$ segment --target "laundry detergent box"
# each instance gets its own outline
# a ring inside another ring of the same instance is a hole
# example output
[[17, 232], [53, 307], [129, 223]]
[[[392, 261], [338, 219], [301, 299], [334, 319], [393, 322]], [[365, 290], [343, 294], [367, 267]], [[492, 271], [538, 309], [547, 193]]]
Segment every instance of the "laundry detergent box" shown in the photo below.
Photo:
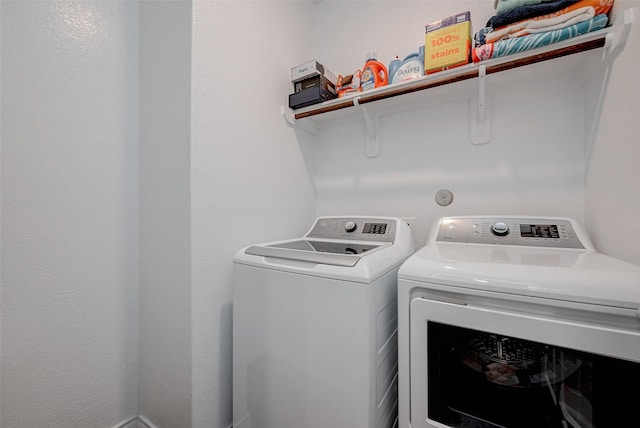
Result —
[[472, 31], [470, 11], [460, 13], [444, 18], [430, 24], [426, 25], [425, 48], [425, 74], [429, 74], [442, 70], [466, 64], [470, 62], [470, 54], [472, 43]]

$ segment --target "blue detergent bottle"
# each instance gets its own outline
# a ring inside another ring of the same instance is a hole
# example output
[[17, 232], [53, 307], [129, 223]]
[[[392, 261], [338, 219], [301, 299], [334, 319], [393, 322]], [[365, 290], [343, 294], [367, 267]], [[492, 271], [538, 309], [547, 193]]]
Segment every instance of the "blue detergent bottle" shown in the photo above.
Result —
[[389, 84], [395, 83], [424, 76], [424, 54], [425, 50], [424, 46], [420, 46], [418, 52], [412, 53], [407, 56], [402, 60], [397, 57], [389, 63]]

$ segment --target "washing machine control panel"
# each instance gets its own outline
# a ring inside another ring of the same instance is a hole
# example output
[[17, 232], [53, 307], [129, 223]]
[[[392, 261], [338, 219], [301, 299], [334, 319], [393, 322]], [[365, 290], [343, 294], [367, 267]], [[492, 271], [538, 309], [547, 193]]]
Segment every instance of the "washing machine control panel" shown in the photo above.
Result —
[[380, 242], [394, 242], [397, 228], [395, 219], [366, 217], [360, 218], [338, 217], [327, 217], [317, 219], [312, 229], [306, 236], [310, 238], [335, 239], [346, 239], [350, 240]]
[[560, 248], [567, 248], [584, 249], [585, 247], [580, 240], [570, 220], [561, 218], [483, 217], [450, 217], [440, 219], [437, 234], [436, 241], [443, 242], [515, 245]]

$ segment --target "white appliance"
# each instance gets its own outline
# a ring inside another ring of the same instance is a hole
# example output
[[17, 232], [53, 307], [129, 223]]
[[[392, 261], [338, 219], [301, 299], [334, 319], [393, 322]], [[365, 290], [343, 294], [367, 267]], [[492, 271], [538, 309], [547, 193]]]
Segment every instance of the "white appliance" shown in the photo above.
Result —
[[543, 217], [481, 216], [442, 218], [434, 225], [426, 245], [407, 260], [399, 271], [399, 428], [449, 427], [510, 428], [572, 427], [591, 428], [638, 426], [640, 396], [637, 387], [640, 383], [640, 267], [595, 252], [583, 228], [572, 219]]
[[337, 427], [360, 428], [391, 428], [397, 421], [397, 272], [402, 262], [415, 251], [409, 226], [402, 219], [386, 217], [321, 217], [302, 238], [248, 246], [234, 256], [233, 285], [233, 428], [318, 428]]

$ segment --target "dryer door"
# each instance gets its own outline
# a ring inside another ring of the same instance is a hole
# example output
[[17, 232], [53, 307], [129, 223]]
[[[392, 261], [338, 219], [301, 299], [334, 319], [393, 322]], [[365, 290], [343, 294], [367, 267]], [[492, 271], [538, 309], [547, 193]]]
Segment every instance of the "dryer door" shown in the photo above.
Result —
[[534, 314], [510, 309], [483, 307], [467, 303], [452, 303], [418, 297], [410, 302], [410, 360], [411, 428], [439, 427], [522, 428], [557, 427], [592, 428], [634, 426], [640, 416], [637, 404], [639, 395], [624, 393], [625, 385], [640, 385], [640, 330], [637, 319], [635, 328], [621, 328], [568, 320], [549, 311], [549, 315]]

